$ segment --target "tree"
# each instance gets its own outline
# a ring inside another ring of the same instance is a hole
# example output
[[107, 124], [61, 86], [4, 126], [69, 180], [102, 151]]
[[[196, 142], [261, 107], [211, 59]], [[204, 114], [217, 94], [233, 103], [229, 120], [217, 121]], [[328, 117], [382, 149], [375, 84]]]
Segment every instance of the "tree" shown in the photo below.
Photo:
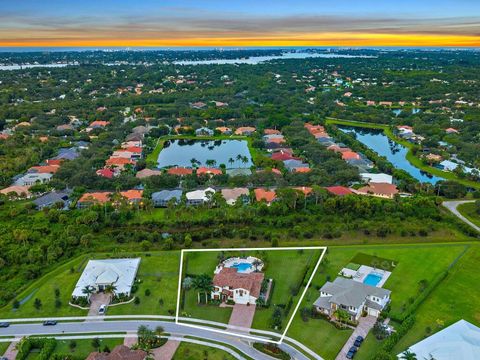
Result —
[[111, 295], [115, 294], [115, 292], [117, 289], [116, 285], [112, 284], [110, 284], [106, 286], [104, 291], [106, 291], [104, 292]]
[[341, 325], [344, 321], [346, 323], [350, 318], [350, 316], [347, 311], [339, 308], [339, 309], [336, 310], [334, 314], [335, 315], [337, 319], [340, 323]]
[[233, 165], [235, 162], [235, 161], [231, 156], [228, 160], [229, 163], [232, 167]]
[[95, 289], [91, 286], [87, 285], [82, 289], [82, 293], [86, 295], [87, 298], [89, 298], [91, 294], [93, 294]]
[[98, 351], [100, 347], [101, 343], [99, 339], [100, 338], [93, 338], [91, 342], [91, 346]]
[[202, 274], [202, 275], [195, 277], [192, 284], [194, 289], [196, 289], [199, 293], [198, 299], [198, 303], [200, 303], [200, 294], [203, 293], [205, 294], [205, 302], [207, 305], [208, 301], [208, 294], [212, 292], [213, 290], [213, 284], [211, 276], [207, 274]]
[[255, 259], [252, 263], [252, 264], [254, 267], [256, 272], [258, 272], [258, 267], [262, 265], [262, 263], [259, 259]]
[[39, 310], [42, 306], [42, 302], [39, 298], [35, 298], [34, 303], [34, 305], [35, 309]]
[[69, 345], [70, 351], [72, 351], [72, 353], [75, 349], [77, 345], [76, 341], [74, 340], [70, 340]]
[[404, 360], [417, 360], [416, 354], [410, 351], [411, 350], [407, 350], [402, 353], [400, 358]]

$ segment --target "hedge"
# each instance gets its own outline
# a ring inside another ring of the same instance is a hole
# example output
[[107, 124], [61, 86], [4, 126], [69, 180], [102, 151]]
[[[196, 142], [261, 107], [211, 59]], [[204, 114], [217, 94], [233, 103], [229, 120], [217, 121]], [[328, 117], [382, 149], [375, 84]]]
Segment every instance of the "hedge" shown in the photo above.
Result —
[[276, 345], [272, 344], [267, 344], [257, 342], [253, 344], [253, 347], [257, 350], [270, 356], [277, 359], [286, 360], [290, 360], [291, 356], [286, 352], [281, 349]]
[[40, 353], [35, 357], [39, 360], [50, 360], [51, 356], [55, 349], [57, 344], [56, 340], [52, 338], [33, 338], [29, 337], [20, 342], [19, 346], [19, 350], [16, 359], [21, 360], [25, 360], [29, 355], [32, 349], [36, 348], [41, 349]]

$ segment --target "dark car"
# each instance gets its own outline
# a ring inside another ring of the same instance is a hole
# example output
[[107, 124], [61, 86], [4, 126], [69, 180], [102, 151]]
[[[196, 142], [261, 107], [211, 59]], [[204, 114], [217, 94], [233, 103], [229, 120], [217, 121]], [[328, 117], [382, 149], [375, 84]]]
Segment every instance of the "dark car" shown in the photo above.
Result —
[[0, 328], [6, 328], [10, 326], [10, 323], [6, 322], [0, 322]]
[[55, 320], [48, 320], [43, 322], [43, 326], [53, 326], [57, 324], [57, 321]]
[[354, 343], [354, 346], [359, 347], [361, 347], [359, 346], [363, 343], [364, 339], [362, 336], [357, 336], [357, 337]]
[[353, 359], [355, 355], [355, 352], [351, 352], [349, 351], [346, 356], [347, 359]]

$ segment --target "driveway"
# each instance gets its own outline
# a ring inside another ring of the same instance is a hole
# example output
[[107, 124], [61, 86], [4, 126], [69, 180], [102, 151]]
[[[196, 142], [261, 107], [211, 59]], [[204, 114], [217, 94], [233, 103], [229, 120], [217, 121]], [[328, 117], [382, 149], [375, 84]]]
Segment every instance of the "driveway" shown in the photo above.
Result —
[[22, 339], [16, 339], [12, 341], [7, 349], [3, 355], [3, 356], [9, 360], [12, 360], [16, 358], [18, 351], [16, 348], [16, 346], [20, 341]]
[[110, 302], [110, 294], [100, 293], [96, 293], [98, 294], [92, 294], [90, 298], [90, 308], [88, 314], [88, 316], [98, 316], [99, 314], [98, 312], [101, 305], [104, 304], [108, 305]]
[[460, 213], [457, 209], [458, 206], [462, 204], [475, 202], [475, 200], [465, 200], [461, 201], [446, 201], [441, 204], [445, 207], [461, 220], [473, 228], [477, 231], [480, 232], [480, 227], [476, 225], [469, 220]]
[[228, 325], [230, 326], [243, 327], [241, 328], [251, 329], [256, 308], [256, 305], [248, 305], [250, 306], [240, 304], [236, 304], [233, 306], [233, 310], [230, 317]]
[[373, 327], [377, 320], [377, 318], [369, 315], [369, 316], [360, 318], [359, 323], [356, 328], [339, 353], [336, 358], [336, 360], [347, 360], [346, 355], [349, 349], [354, 345], [355, 339], [359, 336], [366, 338], [369, 332]]
[[171, 360], [175, 354], [180, 344], [180, 341], [176, 340], [171, 340], [169, 339], [164, 345], [159, 348], [154, 349], [153, 348], [152, 353], [154, 360]]

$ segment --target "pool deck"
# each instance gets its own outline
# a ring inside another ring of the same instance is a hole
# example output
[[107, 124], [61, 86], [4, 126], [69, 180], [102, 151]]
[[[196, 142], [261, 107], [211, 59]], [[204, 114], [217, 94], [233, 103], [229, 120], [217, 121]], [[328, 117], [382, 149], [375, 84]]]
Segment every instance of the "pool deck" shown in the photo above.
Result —
[[355, 281], [363, 283], [365, 279], [370, 273], [374, 273], [382, 276], [382, 278], [375, 287], [382, 287], [388, 279], [391, 274], [391, 272], [379, 269], [364, 265], [361, 265], [357, 271], [347, 268], [343, 268], [338, 274], [345, 277], [351, 278]]

